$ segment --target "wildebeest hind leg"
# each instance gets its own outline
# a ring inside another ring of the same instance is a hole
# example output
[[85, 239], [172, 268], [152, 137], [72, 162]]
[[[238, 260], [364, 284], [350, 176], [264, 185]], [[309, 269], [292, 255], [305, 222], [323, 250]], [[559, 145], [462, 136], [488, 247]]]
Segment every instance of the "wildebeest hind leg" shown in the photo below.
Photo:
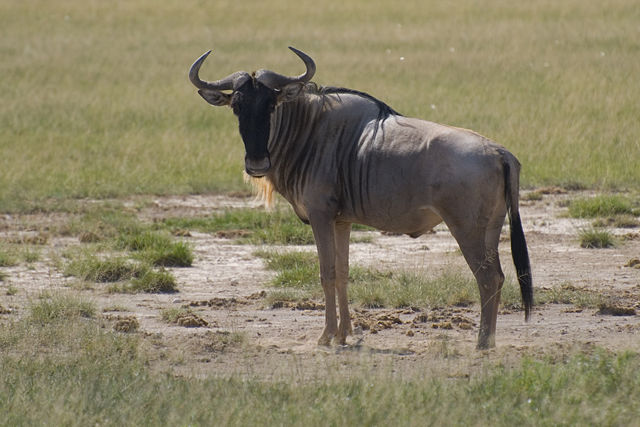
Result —
[[502, 286], [504, 282], [504, 275], [501, 269], [498, 251], [498, 242], [500, 229], [489, 231], [481, 228], [474, 231], [460, 232], [460, 230], [452, 231], [458, 242], [462, 252], [477, 281], [480, 293], [481, 311], [481, 319], [477, 345], [478, 350], [495, 347], [496, 324]]

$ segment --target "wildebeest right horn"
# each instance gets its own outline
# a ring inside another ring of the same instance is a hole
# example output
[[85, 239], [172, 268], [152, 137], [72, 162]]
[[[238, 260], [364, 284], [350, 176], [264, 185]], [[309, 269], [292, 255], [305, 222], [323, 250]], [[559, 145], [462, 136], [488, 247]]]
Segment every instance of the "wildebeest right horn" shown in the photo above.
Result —
[[306, 72], [296, 77], [290, 77], [279, 74], [269, 70], [259, 70], [256, 74], [256, 79], [267, 86], [273, 89], [279, 89], [291, 83], [306, 83], [310, 81], [314, 75], [316, 70], [316, 65], [312, 58], [303, 52], [291, 46], [288, 48], [291, 50], [305, 63], [306, 68]]
[[199, 70], [202, 64], [211, 52], [211, 50], [206, 52], [195, 61], [191, 67], [189, 73], [189, 79], [196, 88], [201, 89], [207, 89], [220, 91], [225, 90], [233, 90], [236, 83], [241, 77], [249, 77], [248, 73], [241, 71], [239, 71], [228, 76], [223, 79], [217, 81], [211, 82], [204, 81], [199, 78]]

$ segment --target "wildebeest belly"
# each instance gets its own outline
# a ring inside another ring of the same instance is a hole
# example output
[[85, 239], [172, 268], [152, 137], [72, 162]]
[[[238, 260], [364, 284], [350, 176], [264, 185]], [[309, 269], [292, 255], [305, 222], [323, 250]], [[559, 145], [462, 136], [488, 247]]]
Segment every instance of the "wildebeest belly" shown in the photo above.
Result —
[[407, 234], [413, 237], [417, 237], [429, 231], [438, 224], [442, 222], [442, 218], [431, 208], [427, 206], [409, 206], [405, 203], [396, 203], [392, 200], [381, 200], [380, 203], [367, 203], [355, 212], [347, 209], [339, 214], [338, 219], [343, 221], [357, 223], [373, 227], [382, 231], [403, 234]]

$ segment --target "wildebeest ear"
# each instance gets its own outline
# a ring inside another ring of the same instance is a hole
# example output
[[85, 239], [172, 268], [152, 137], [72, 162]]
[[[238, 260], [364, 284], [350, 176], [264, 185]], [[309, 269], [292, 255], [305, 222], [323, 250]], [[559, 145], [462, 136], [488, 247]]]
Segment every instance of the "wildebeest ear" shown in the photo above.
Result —
[[304, 87], [304, 83], [298, 82], [287, 85], [281, 89], [278, 95], [278, 103], [291, 101], [298, 97]]
[[197, 91], [206, 101], [212, 105], [217, 106], [225, 106], [230, 104], [231, 95], [219, 91], [207, 89], [201, 89]]

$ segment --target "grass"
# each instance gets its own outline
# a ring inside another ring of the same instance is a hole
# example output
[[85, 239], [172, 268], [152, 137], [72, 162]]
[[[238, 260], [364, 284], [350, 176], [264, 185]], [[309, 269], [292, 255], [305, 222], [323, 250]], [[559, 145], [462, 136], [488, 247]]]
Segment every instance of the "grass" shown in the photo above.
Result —
[[179, 308], [174, 308], [162, 309], [161, 316], [164, 321], [170, 323], [177, 323], [178, 319], [186, 315], [192, 314], [194, 312], [190, 308], [178, 307]]
[[64, 270], [64, 274], [70, 276], [74, 276], [86, 281], [99, 282], [105, 283], [110, 282], [116, 282], [140, 277], [146, 273], [150, 268], [142, 264], [133, 262], [127, 258], [120, 256], [110, 257], [103, 259], [91, 254], [85, 256], [74, 259], [67, 264]]
[[580, 308], [597, 308], [605, 301], [605, 297], [600, 293], [587, 290], [589, 289], [578, 288], [568, 282], [549, 289], [536, 289], [535, 300], [536, 304], [570, 304]]
[[[206, 425], [214, 418], [220, 425], [422, 425], [426, 419], [431, 423], [449, 425], [632, 425], [637, 419], [635, 396], [640, 393], [640, 356], [631, 352], [616, 354], [600, 351], [570, 354], [563, 357], [529, 357], [511, 366], [490, 364], [466, 377], [429, 373], [404, 379], [397, 377], [392, 368], [370, 367], [367, 360], [356, 361], [349, 376], [327, 374], [314, 380], [300, 381], [298, 370], [291, 372], [291, 380], [273, 380], [212, 373], [207, 376], [169, 375], [154, 369], [155, 357], [145, 352], [141, 334], [120, 334], [101, 327], [99, 320], [75, 314], [54, 316], [42, 323], [38, 317], [28, 317], [0, 330], [0, 409], [3, 425], [132, 425], [181, 424]], [[231, 333], [213, 333], [208, 335], [210, 351], [221, 351], [243, 338]], [[69, 308], [86, 304], [61, 298], [60, 304]]]
[[4, 245], [0, 245], [0, 267], [9, 267], [14, 266], [18, 263], [17, 258], [15, 251], [9, 248]]
[[6, 244], [0, 243], [0, 267], [10, 267], [15, 266], [23, 262], [31, 264], [41, 259], [41, 253], [39, 249], [29, 244], [14, 243]]
[[[207, 107], [187, 80], [186, 71], [195, 58], [210, 47], [215, 51], [201, 72], [205, 79], [216, 79], [240, 69], [250, 71], [263, 67], [290, 74], [300, 73], [300, 60], [285, 48], [292, 44], [311, 54], [317, 62], [316, 82], [325, 85], [345, 86], [371, 93], [402, 113], [477, 130], [508, 147], [523, 163], [522, 181], [525, 186], [554, 184], [571, 186], [637, 188], [640, 174], [635, 162], [640, 131], [639, 82], [631, 77], [637, 69], [637, 47], [631, 36], [637, 32], [636, 2], [627, 0], [587, 3], [577, 0], [514, 4], [505, 0], [493, 0], [485, 4], [464, 0], [455, 5], [411, 0], [400, 9], [390, 2], [361, 0], [328, 8], [305, 0], [295, 4], [282, 0], [260, 4], [168, 0], [159, 5], [149, 0], [135, 0], [120, 8], [103, 2], [87, 6], [73, 1], [36, 1], [3, 3], [0, 7], [0, 49], [3, 53], [0, 115], [0, 209], [4, 212], [37, 208], [71, 198], [119, 197], [134, 194], [183, 194], [242, 189], [243, 148], [234, 117], [228, 109]], [[286, 15], [288, 26], [278, 25]]]
[[[466, 306], [479, 303], [479, 294], [477, 284], [470, 271], [448, 268], [436, 275], [431, 273], [407, 271], [393, 272], [383, 272], [356, 267], [350, 272], [350, 281], [349, 294], [351, 299], [358, 304], [371, 308], [382, 307], [427, 307]], [[511, 277], [506, 277], [501, 294], [501, 305], [513, 308], [521, 307], [521, 299], [519, 287]]]
[[295, 244], [302, 245], [315, 243], [310, 226], [303, 224], [298, 217], [294, 215], [292, 209], [288, 207], [272, 212], [266, 212], [262, 209], [253, 209], [247, 208], [230, 210], [203, 218], [171, 218], [164, 221], [165, 226], [172, 230], [181, 229], [193, 229], [210, 233], [217, 233], [222, 236], [235, 238], [241, 243], [264, 244]]
[[[311, 227], [300, 220], [288, 204], [283, 208], [268, 212], [261, 208], [256, 209], [248, 208], [232, 209], [206, 217], [194, 218], [168, 218], [163, 221], [163, 226], [172, 231], [193, 230], [215, 234], [221, 237], [232, 238], [238, 243], [257, 244], [310, 245], [315, 243]], [[351, 243], [372, 243], [373, 237], [369, 235], [351, 235]], [[353, 223], [352, 230], [357, 231], [373, 231], [373, 228]]]
[[[108, 288], [112, 292], [145, 292], [154, 293], [177, 292], [177, 284], [174, 276], [163, 267], [190, 267], [193, 262], [193, 253], [189, 244], [176, 240], [165, 231], [153, 229], [153, 225], [144, 223], [121, 205], [112, 206], [107, 203], [102, 203], [89, 209], [77, 219], [71, 221], [65, 232], [77, 236], [85, 246], [82, 250], [72, 250], [68, 256], [71, 260], [63, 267], [64, 274], [77, 277], [84, 281], [114, 283]], [[116, 250], [116, 254], [98, 255], [101, 249]], [[159, 272], [151, 267], [161, 267]]]
[[119, 256], [100, 258], [95, 255], [89, 254], [75, 258], [66, 265], [64, 271], [66, 275], [77, 277], [84, 281], [107, 283], [113, 283], [108, 289], [112, 292], [119, 292], [134, 293], [138, 292], [157, 293], [171, 293], [177, 291], [177, 284], [174, 276], [169, 272], [164, 270], [158, 271], [153, 270], [148, 264], [133, 261], [125, 257]]
[[265, 260], [267, 268], [277, 272], [276, 277], [272, 280], [272, 284], [277, 287], [284, 287], [310, 289], [320, 286], [319, 266], [316, 253], [310, 252], [298, 252], [294, 251], [288, 252], [281, 252], [269, 250], [260, 250], [253, 254], [260, 257]]
[[[348, 295], [353, 303], [370, 308], [393, 307], [420, 307], [467, 306], [479, 301], [477, 285], [473, 276], [465, 271], [449, 269], [435, 276], [418, 272], [398, 271], [380, 271], [355, 265], [350, 268]], [[270, 306], [277, 301], [298, 301], [311, 298], [322, 298], [317, 255], [312, 252], [296, 252], [258, 251], [254, 254], [264, 258], [268, 269], [278, 272], [271, 282], [278, 290], [269, 295], [267, 302]], [[507, 277], [502, 292], [502, 303], [510, 307], [520, 306], [520, 292], [515, 282]]]
[[570, 216], [574, 218], [585, 218], [608, 217], [612, 217], [624, 215], [629, 216], [640, 216], [640, 210], [636, 205], [638, 203], [627, 197], [616, 195], [599, 195], [591, 198], [582, 198], [571, 201], [568, 207]]
[[22, 248], [21, 255], [22, 259], [27, 263], [33, 263], [38, 261], [41, 259], [41, 255], [39, 250], [28, 246]]
[[586, 228], [579, 231], [580, 246], [583, 248], [595, 249], [608, 248], [616, 246], [617, 241], [614, 235], [609, 231], [605, 229]]
[[106, 241], [116, 239], [123, 234], [127, 235], [141, 233], [146, 227], [136, 218], [135, 214], [124, 207], [121, 203], [106, 202], [102, 202], [97, 204], [86, 207], [76, 206], [73, 213], [80, 214], [79, 216], [72, 219], [62, 233], [77, 236], [80, 241], [84, 243], [93, 243]]
[[187, 243], [175, 240], [172, 236], [161, 230], [154, 230], [154, 225], [142, 223], [134, 214], [120, 205], [112, 205], [105, 203], [101, 203], [70, 222], [67, 233], [78, 236], [81, 243], [101, 243], [105, 246], [121, 250], [136, 252], [137, 257], [155, 266], [172, 267], [188, 267], [192, 265], [193, 259], [193, 252]]
[[533, 191], [526, 193], [522, 196], [522, 200], [527, 201], [539, 201], [543, 199], [543, 195], [544, 194], [539, 191]]
[[48, 324], [53, 322], [69, 320], [76, 318], [93, 318], [97, 312], [94, 304], [71, 294], [54, 294], [44, 293], [40, 295], [38, 302], [31, 305], [29, 317], [30, 321], [39, 324]]
[[[523, 186], [557, 185], [572, 188], [638, 188], [637, 143], [640, 137], [640, 80], [631, 78], [637, 70], [637, 5], [633, 0], [509, 2], [505, 0], [446, 3], [357, 1], [326, 7], [308, 1], [216, 2], [135, 0], [123, 3], [32, 0], [0, 2], [0, 98], [0, 212], [61, 211], [83, 205], [84, 219], [71, 231], [84, 242], [110, 246], [121, 236], [142, 232], [132, 212], [93, 213], [83, 198], [123, 197], [134, 194], [188, 194], [241, 190], [243, 147], [231, 111], [207, 107], [184, 76], [190, 64], [202, 51], [214, 47], [214, 53], [202, 70], [203, 78], [216, 79], [239, 69], [269, 68], [288, 74], [300, 73], [300, 61], [286, 49], [287, 44], [301, 48], [317, 59], [319, 84], [344, 86], [372, 93], [404, 114], [473, 129], [505, 145], [521, 159]], [[0, 330], [0, 425], [207, 425], [214, 419], [221, 425], [420, 425], [424, 423], [464, 425], [631, 425], [637, 422], [640, 357], [633, 353], [588, 352], [549, 359], [527, 359], [513, 367], [488, 365], [479, 374], [403, 379], [375, 368], [357, 366], [348, 377], [330, 376], [308, 382], [297, 368], [287, 381], [230, 376], [212, 369], [200, 376], [173, 375], [155, 365], [159, 357], [145, 353], [142, 334], [116, 334], [103, 327], [91, 303], [74, 297], [51, 295], [34, 302], [27, 316], [15, 320], [12, 314]], [[419, 279], [401, 272], [387, 273], [353, 270], [371, 304], [401, 304], [423, 297], [415, 289]], [[541, 293], [538, 299], [593, 305], [586, 293], [567, 288]], [[303, 283], [315, 270], [310, 269], [277, 290], [293, 297], [316, 285]], [[0, 247], [0, 266], [13, 266], [23, 258], [11, 248]], [[77, 270], [98, 277], [104, 265], [80, 265]], [[299, 237], [257, 237], [255, 242], [298, 241]], [[170, 282], [162, 270], [154, 272], [147, 282]], [[145, 276], [114, 283], [123, 290]], [[466, 301], [465, 278], [461, 277], [459, 301]], [[122, 265], [134, 264], [127, 253], [115, 266]], [[636, 203], [624, 215], [638, 216]], [[389, 292], [382, 291], [384, 281], [392, 281]], [[211, 337], [213, 352], [221, 338]]]
[[635, 228], [640, 226], [640, 221], [635, 216], [627, 214], [620, 214], [605, 218], [599, 218], [593, 221], [593, 227], [604, 227], [627, 228]]
[[118, 246], [123, 249], [138, 252], [139, 258], [147, 261], [151, 264], [156, 266], [171, 267], [190, 267], [193, 262], [193, 254], [189, 245], [184, 242], [175, 242], [171, 236], [157, 231], [144, 231], [130, 234], [121, 234], [118, 238]]
[[173, 293], [178, 291], [175, 277], [169, 272], [164, 270], [158, 271], [151, 270], [149, 269], [139, 276], [132, 279], [130, 283], [123, 284], [119, 285], [117, 284], [111, 287], [111, 291], [118, 292], [126, 292], [135, 293], [139, 292], [154, 293]]
[[141, 254], [143, 259], [147, 259], [153, 266], [170, 267], [188, 267], [192, 266], [193, 260], [193, 254], [189, 245], [184, 242], [172, 242], [168, 245], [149, 249]]
[[68, 276], [74, 276], [83, 281], [106, 283], [111, 283], [108, 289], [112, 292], [118, 292], [135, 293], [139, 292], [156, 293], [169, 293], [178, 291], [175, 277], [169, 272], [163, 269], [159, 271], [154, 270], [151, 264], [134, 260], [120, 254], [105, 256], [99, 256], [89, 250], [81, 252], [75, 252], [71, 255], [71, 259], [63, 268], [63, 273]]
[[[407, 271], [380, 271], [355, 265], [350, 268], [348, 295], [351, 302], [369, 308], [384, 308], [466, 306], [479, 303], [479, 294], [476, 282], [472, 275], [464, 269], [449, 268], [436, 275], [421, 272]], [[297, 302], [315, 298], [319, 299], [323, 298], [319, 275], [319, 269], [316, 254], [311, 252], [256, 251], [255, 255], [264, 258], [268, 269], [278, 272], [271, 283], [276, 289], [268, 294], [266, 301], [267, 306], [274, 306], [281, 302]], [[585, 289], [577, 288], [569, 283], [548, 289], [535, 289], [535, 305], [548, 304], [570, 304], [580, 308], [597, 308], [606, 300], [602, 295]], [[519, 309], [521, 305], [521, 295], [519, 286], [513, 277], [507, 276], [501, 292], [501, 303], [503, 307]]]

